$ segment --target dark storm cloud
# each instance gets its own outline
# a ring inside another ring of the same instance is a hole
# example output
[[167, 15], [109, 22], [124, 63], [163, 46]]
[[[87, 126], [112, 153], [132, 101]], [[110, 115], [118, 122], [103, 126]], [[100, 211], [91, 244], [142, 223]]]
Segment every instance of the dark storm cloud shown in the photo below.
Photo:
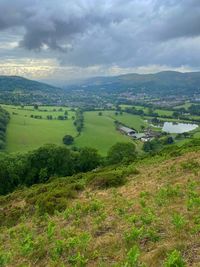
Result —
[[2, 34], [6, 34], [9, 29], [18, 31], [19, 47], [35, 51], [55, 51], [50, 55], [59, 58], [61, 64], [68, 64], [80, 66], [115, 64], [123, 66], [138, 66], [148, 64], [167, 64], [175, 66], [195, 62], [198, 57], [200, 40], [198, 38], [200, 34], [200, 0], [89, 0], [16, 0], [11, 2], [7, 0], [0, 0], [0, 30]]
[[110, 23], [114, 23], [121, 20], [121, 15], [118, 11], [114, 14], [110, 8], [105, 7], [109, 1], [103, 1], [99, 6], [98, 2], [92, 1], [83, 1], [79, 0], [75, 1], [71, 0], [61, 0], [57, 3], [53, 0], [47, 0], [39, 1], [35, 0], [31, 1], [23, 0], [15, 0], [12, 4], [5, 0], [0, 0], [0, 29], [3, 30], [13, 27], [21, 27], [25, 30], [20, 45], [28, 49], [39, 49], [46, 45], [52, 49], [58, 49], [65, 50], [66, 44], [70, 43], [74, 36], [85, 33], [95, 26], [100, 25], [101, 27], [105, 27]]

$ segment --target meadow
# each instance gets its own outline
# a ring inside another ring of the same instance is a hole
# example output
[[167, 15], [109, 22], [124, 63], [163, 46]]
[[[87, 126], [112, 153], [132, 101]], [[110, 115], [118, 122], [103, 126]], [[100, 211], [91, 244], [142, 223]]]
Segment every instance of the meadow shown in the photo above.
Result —
[[102, 155], [106, 155], [107, 152], [109, 148], [117, 142], [130, 142], [131, 140], [130, 138], [126, 136], [121, 134], [115, 129], [114, 120], [110, 115], [115, 112], [109, 113], [111, 112], [103, 112], [102, 116], [99, 116], [97, 111], [93, 112], [85, 112], [84, 115], [84, 127], [83, 131], [79, 137], [75, 139], [75, 145], [79, 147], [83, 147], [87, 145], [88, 146], [96, 148]]
[[[7, 130], [6, 143], [6, 152], [23, 152], [32, 150], [49, 143], [60, 145], [62, 145], [62, 138], [67, 134], [72, 135], [75, 139], [73, 146], [82, 147], [89, 146], [97, 149], [101, 155], [105, 156], [111, 146], [118, 142], [133, 142], [137, 145], [137, 150], [141, 151], [142, 142], [133, 140], [117, 131], [115, 125], [115, 120], [142, 133], [144, 127], [145, 128], [149, 126], [147, 120], [151, 117], [142, 117], [138, 115], [129, 114], [124, 112], [121, 114], [114, 111], [107, 110], [103, 111], [101, 116], [99, 115], [99, 111], [94, 111], [84, 112], [84, 126], [81, 133], [78, 137], [74, 124], [73, 117], [75, 117], [75, 111], [67, 107], [42, 106], [35, 110], [33, 106], [25, 106], [25, 107], [6, 105], [1, 106], [10, 113], [11, 117]], [[58, 120], [58, 116], [63, 116], [66, 110], [67, 112], [68, 120]], [[195, 138], [199, 136], [199, 129], [195, 131]], [[180, 140], [180, 145], [189, 140]], [[41, 116], [41, 118], [33, 118], [30, 116]], [[52, 121], [46, 118], [51, 115], [52, 117]], [[160, 112], [169, 112], [164, 110], [155, 110]], [[175, 119], [168, 119], [168, 121], [178, 121]], [[161, 130], [156, 128], [153, 130]]]
[[[101, 116], [98, 115], [99, 111], [84, 112], [84, 127], [81, 135], [77, 137], [77, 132], [74, 126], [72, 117], [75, 116], [75, 112], [66, 107], [61, 107], [43, 106], [36, 109], [32, 106], [21, 107], [19, 106], [3, 105], [1, 106], [10, 113], [11, 117], [7, 130], [7, 141], [6, 152], [25, 152], [39, 147], [45, 144], [50, 143], [62, 145], [62, 139], [64, 135], [69, 134], [75, 137], [74, 145], [78, 147], [83, 147], [87, 146], [95, 148], [103, 155], [106, 155], [109, 148], [117, 142], [131, 142], [130, 138], [118, 132], [115, 127], [114, 121], [117, 120], [122, 123], [139, 131], [141, 131], [142, 126], [146, 127], [147, 123], [139, 116], [125, 113], [121, 115], [116, 115], [114, 111], [103, 111]], [[68, 113], [68, 120], [58, 120], [57, 117], [63, 115], [66, 110]], [[31, 115], [36, 116], [43, 116], [39, 119], [31, 118]], [[49, 121], [46, 117], [52, 115], [53, 119]]]
[[[6, 152], [22, 152], [31, 150], [39, 147], [44, 144], [51, 143], [61, 145], [63, 136], [69, 134], [74, 136], [77, 134], [73, 122], [72, 117], [75, 113], [71, 111], [66, 107], [59, 111], [60, 107], [41, 107], [41, 110], [36, 110], [32, 107], [23, 107], [25, 108], [10, 106], [3, 105], [3, 108], [7, 110], [10, 114], [11, 118], [7, 130], [7, 141]], [[69, 111], [68, 112], [68, 120], [58, 120], [57, 117], [64, 114], [65, 110]], [[36, 119], [30, 117], [31, 115], [38, 116], [42, 116], [42, 119]], [[53, 119], [48, 121], [47, 117], [48, 115], [52, 115]]]

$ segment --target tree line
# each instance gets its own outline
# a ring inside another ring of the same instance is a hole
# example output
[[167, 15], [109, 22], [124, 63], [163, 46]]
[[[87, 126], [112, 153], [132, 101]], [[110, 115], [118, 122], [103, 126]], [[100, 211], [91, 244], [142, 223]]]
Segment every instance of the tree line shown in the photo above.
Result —
[[89, 171], [97, 167], [101, 163], [101, 158], [95, 149], [91, 148], [84, 148], [79, 151], [73, 151], [65, 147], [58, 146], [54, 145], [46, 145], [38, 149], [24, 154], [19, 154], [15, 155], [11, 154], [5, 154], [1, 155], [0, 160], [0, 195], [9, 193], [13, 191], [16, 187], [23, 186], [30, 186], [34, 184], [43, 183], [48, 181], [50, 177], [59, 177], [70, 176], [79, 172], [84, 172]]
[[72, 180], [73, 178], [68, 177], [78, 173], [90, 171], [98, 167], [102, 166], [127, 162], [134, 160], [136, 157], [136, 152], [135, 145], [131, 143], [118, 143], [111, 147], [106, 158], [102, 158], [98, 153], [96, 149], [87, 147], [80, 149], [73, 150], [63, 146], [51, 145], [45, 145], [36, 150], [23, 154], [0, 154], [0, 195], [8, 194], [21, 186], [29, 186], [40, 183], [46, 183], [51, 177], [67, 177]]
[[3, 150], [5, 148], [6, 140], [6, 131], [7, 125], [9, 121], [10, 117], [9, 113], [1, 107], [0, 108], [0, 150]]
[[74, 125], [75, 126], [78, 133], [79, 136], [82, 130], [84, 125], [84, 121], [83, 110], [79, 108], [79, 109], [76, 110]]

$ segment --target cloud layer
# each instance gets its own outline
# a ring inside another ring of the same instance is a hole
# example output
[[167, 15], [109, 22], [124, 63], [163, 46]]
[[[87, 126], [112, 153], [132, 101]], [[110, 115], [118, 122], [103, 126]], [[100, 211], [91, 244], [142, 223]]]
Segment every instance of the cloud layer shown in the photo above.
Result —
[[200, 56], [200, 0], [100, 0], [60, 0], [56, 2], [55, 0], [16, 0], [11, 3], [7, 0], [0, 0], [0, 58], [7, 56], [12, 58], [23, 57], [33, 57], [57, 59], [62, 66], [72, 66], [86, 68], [93, 66], [118, 66], [121, 68], [133, 68], [150, 65], [165, 65], [175, 68], [187, 65], [193, 68], [199, 68]]

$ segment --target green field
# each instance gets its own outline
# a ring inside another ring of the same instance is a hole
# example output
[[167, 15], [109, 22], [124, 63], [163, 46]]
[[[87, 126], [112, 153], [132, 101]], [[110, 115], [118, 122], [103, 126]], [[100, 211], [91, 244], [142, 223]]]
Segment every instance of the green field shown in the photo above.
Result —
[[127, 113], [123, 113], [122, 115], [116, 115], [114, 111], [106, 111], [102, 113], [104, 114], [102, 115], [107, 116], [122, 123], [123, 124], [138, 131], [140, 131], [143, 129], [141, 128], [142, 126], [147, 127], [148, 125], [148, 123], [143, 120], [141, 116], [131, 114]]
[[[108, 149], [117, 142], [130, 142], [131, 138], [127, 137], [116, 130], [115, 127], [114, 121], [117, 120], [122, 123], [139, 131], [141, 130], [141, 126], [147, 126], [147, 123], [139, 116], [123, 113], [123, 115], [115, 115], [115, 111], [103, 111], [101, 116], [99, 116], [97, 111], [93, 112], [84, 112], [84, 127], [83, 131], [80, 136], [75, 140], [75, 145], [82, 147], [87, 145], [96, 148], [103, 155], [107, 154]], [[132, 141], [136, 143], [138, 148], [141, 144], [141, 142]]]
[[[68, 108], [64, 107], [60, 108], [61, 107], [39, 107], [39, 110], [35, 110], [32, 106], [27, 106], [23, 108], [16, 106], [2, 105], [10, 113], [11, 117], [7, 131], [7, 143], [6, 152], [19, 152], [28, 151], [39, 147], [45, 144], [50, 143], [61, 145], [63, 136], [69, 134], [76, 137], [77, 133], [73, 123], [72, 117], [76, 114]], [[123, 115], [116, 115], [114, 111], [103, 111], [103, 115], [99, 116], [97, 111], [93, 112], [84, 112], [84, 127], [80, 136], [75, 139], [74, 145], [80, 147], [88, 146], [96, 148], [102, 155], [106, 155], [109, 148], [117, 142], [127, 142], [132, 140], [128, 137], [116, 131], [114, 121], [116, 120], [128, 126], [140, 131], [142, 126], [146, 127], [148, 125], [140, 116], [123, 113]], [[66, 109], [68, 112], [68, 120], [62, 121], [56, 118], [60, 115], [64, 115]], [[30, 118], [31, 115], [38, 116], [42, 116], [42, 119]], [[53, 115], [53, 120], [47, 120], [48, 115]]]
[[[76, 137], [77, 133], [73, 123], [72, 117], [75, 116], [75, 112], [66, 107], [40, 107], [39, 110], [35, 110], [32, 106], [22, 108], [19, 106], [14, 106], [2, 105], [10, 113], [11, 117], [7, 131], [7, 141], [6, 152], [21, 152], [28, 151], [49, 143], [60, 145], [62, 145], [62, 139], [64, 135], [69, 134], [75, 137], [74, 146], [81, 147], [87, 146], [96, 148], [102, 155], [106, 155], [109, 148], [117, 142], [128, 142], [132, 139], [128, 137], [116, 130], [114, 121], [117, 121], [140, 132], [143, 127], [148, 127], [148, 122], [144, 119], [150, 119], [150, 117], [143, 117], [126, 113], [116, 115], [115, 111], [102, 111], [102, 116], [99, 116], [99, 111], [84, 112], [84, 127], [80, 136]], [[68, 120], [58, 120], [57, 117], [64, 114], [65, 111], [68, 111]], [[142, 143], [139, 141], [131, 141], [137, 143], [137, 149], [140, 150]], [[39, 119], [31, 118], [31, 115], [36, 116], [43, 116]], [[48, 115], [52, 115], [53, 119], [48, 121], [47, 117]], [[195, 137], [199, 137], [199, 131], [196, 131]], [[168, 119], [168, 121], [178, 121], [175, 119]], [[153, 130], [161, 130], [156, 128]], [[164, 109], [162, 112], [166, 112]]]
[[[73, 124], [72, 116], [74, 116], [74, 112], [71, 111], [67, 108], [63, 108], [62, 112], [57, 110], [60, 108], [54, 107], [56, 108], [43, 107], [39, 110], [34, 110], [33, 107], [26, 107], [22, 110], [20, 107], [8, 106], [2, 106], [10, 113], [11, 119], [8, 126], [7, 133], [7, 145], [6, 150], [9, 152], [28, 151], [36, 148], [40, 146], [45, 144], [50, 143], [61, 145], [63, 136], [67, 134], [70, 134], [74, 136], [77, 134], [75, 128]], [[56, 119], [58, 115], [63, 115], [65, 110], [69, 111], [68, 112], [68, 120], [63, 121]], [[38, 115], [42, 116], [42, 119], [37, 119], [29, 117], [32, 115]], [[54, 119], [52, 120], [46, 120], [47, 115], [52, 115]], [[49, 111], [41, 111], [46, 108]], [[53, 111], [54, 108], [57, 111]]]
[[96, 148], [102, 155], [106, 154], [109, 148], [117, 142], [127, 142], [132, 140], [128, 137], [119, 133], [115, 128], [114, 122], [113, 118], [110, 117], [110, 112], [103, 112], [103, 115], [101, 116], [98, 115], [98, 112], [85, 112], [84, 115], [84, 127], [83, 131], [80, 136], [76, 139], [75, 144], [77, 146], [82, 147], [87, 146]]

